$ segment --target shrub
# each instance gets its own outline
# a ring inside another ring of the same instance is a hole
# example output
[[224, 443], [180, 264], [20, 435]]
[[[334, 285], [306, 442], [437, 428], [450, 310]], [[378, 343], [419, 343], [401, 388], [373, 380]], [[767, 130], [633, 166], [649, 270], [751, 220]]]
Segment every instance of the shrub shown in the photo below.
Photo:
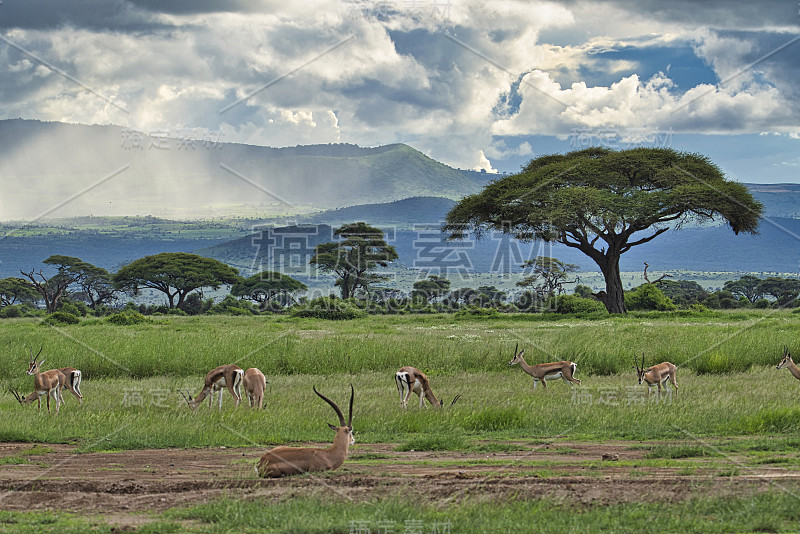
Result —
[[119, 326], [126, 326], [147, 323], [152, 323], [152, 319], [148, 318], [137, 312], [125, 312], [121, 313], [116, 313], [107, 317], [104, 321], [107, 323]]
[[628, 310], [644, 310], [671, 311], [676, 309], [675, 305], [659, 288], [652, 284], [644, 284], [625, 294], [625, 305]]
[[199, 315], [205, 312], [204, 303], [200, 294], [195, 292], [193, 292], [186, 296], [182, 304], [181, 308], [189, 315]]
[[253, 307], [250, 303], [243, 300], [240, 300], [231, 295], [227, 295], [221, 302], [211, 307], [207, 313], [214, 314], [245, 315], [253, 315]]
[[768, 299], [762, 298], [758, 300], [753, 304], [754, 309], [755, 308], [760, 309], [765, 309], [769, 307], [770, 306], [770, 302]]
[[69, 325], [78, 324], [81, 320], [73, 314], [61, 311], [58, 311], [51, 314], [44, 319], [41, 324], [48, 326]]
[[575, 295], [569, 295], [566, 294], [555, 297], [551, 297], [547, 302], [547, 306], [546, 310], [551, 312], [565, 314], [579, 314], [597, 312], [606, 310], [605, 306], [599, 301], [592, 298], [585, 298]]
[[0, 308], [0, 318], [14, 318], [21, 317], [22, 313], [19, 307], [14, 305], [11, 305]]
[[320, 297], [304, 303], [293, 306], [290, 311], [290, 315], [294, 317], [307, 317], [334, 320], [346, 320], [358, 318], [367, 316], [366, 312], [360, 309], [350, 302], [332, 297]]
[[82, 316], [86, 316], [89, 310], [87, 306], [83, 302], [77, 301], [70, 301], [62, 300], [59, 305], [56, 311], [68, 313], [74, 316], [78, 317]]

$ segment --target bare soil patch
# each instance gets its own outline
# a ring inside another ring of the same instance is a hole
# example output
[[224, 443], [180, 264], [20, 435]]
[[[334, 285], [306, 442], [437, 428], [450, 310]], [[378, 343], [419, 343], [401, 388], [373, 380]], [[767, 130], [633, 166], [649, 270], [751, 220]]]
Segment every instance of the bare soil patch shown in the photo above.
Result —
[[[253, 469], [263, 450], [253, 449], [138, 450], [118, 452], [77, 453], [72, 445], [47, 445], [53, 452], [27, 457], [24, 453], [33, 447], [27, 443], [0, 443], [0, 457], [17, 456], [31, 463], [0, 465], [0, 510], [54, 510], [103, 515], [113, 525], [135, 525], [145, 519], [138, 514], [205, 502], [223, 496], [281, 498], [303, 495], [357, 501], [384, 496], [420, 496], [434, 502], [455, 503], [467, 497], [493, 499], [513, 495], [518, 499], [550, 498], [580, 505], [650, 501], [673, 502], [701, 495], [748, 495], [776, 486], [791, 492], [800, 489], [800, 471], [775, 466], [744, 467], [737, 458], [715, 458], [713, 467], [707, 467], [704, 459], [682, 459], [680, 467], [646, 467], [625, 465], [625, 461], [642, 459], [646, 451], [631, 447], [642, 443], [620, 442], [557, 442], [546, 445], [518, 443], [527, 450], [490, 453], [477, 453], [416, 451], [398, 452], [389, 444], [357, 444], [351, 451], [351, 457], [340, 470], [319, 476], [308, 475], [276, 480], [259, 479]], [[730, 474], [722, 472], [729, 463]]]

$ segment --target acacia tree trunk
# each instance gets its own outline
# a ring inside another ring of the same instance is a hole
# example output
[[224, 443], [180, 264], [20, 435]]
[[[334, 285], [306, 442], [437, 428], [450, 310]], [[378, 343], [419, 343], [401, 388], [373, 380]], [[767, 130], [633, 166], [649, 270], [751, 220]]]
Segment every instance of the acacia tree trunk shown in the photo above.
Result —
[[604, 276], [606, 284], [606, 291], [594, 294], [606, 307], [608, 312], [614, 314], [623, 314], [627, 313], [625, 306], [624, 290], [620, 273], [619, 264], [620, 254], [616, 254], [610, 253], [603, 257], [607, 261], [597, 262]]

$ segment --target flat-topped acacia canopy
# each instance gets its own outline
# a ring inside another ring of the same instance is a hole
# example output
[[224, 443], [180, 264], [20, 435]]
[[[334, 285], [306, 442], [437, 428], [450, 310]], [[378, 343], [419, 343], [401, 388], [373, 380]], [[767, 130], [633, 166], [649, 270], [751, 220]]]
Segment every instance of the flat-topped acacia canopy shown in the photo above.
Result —
[[606, 291], [596, 294], [610, 313], [625, 313], [624, 294], [619, 271], [619, 257], [631, 248], [648, 242], [668, 230], [691, 221], [724, 220], [735, 233], [756, 233], [763, 207], [742, 184], [728, 180], [718, 166], [703, 155], [676, 151], [668, 148], [640, 148], [618, 151], [602, 148], [591, 148], [564, 154], [542, 156], [529, 162], [520, 173], [493, 181], [480, 193], [465, 197], [448, 214], [442, 230], [451, 239], [463, 238], [472, 233], [479, 237], [487, 230], [504, 232], [524, 241], [540, 240], [560, 243], [579, 250], [588, 256], [600, 267], [606, 282]]

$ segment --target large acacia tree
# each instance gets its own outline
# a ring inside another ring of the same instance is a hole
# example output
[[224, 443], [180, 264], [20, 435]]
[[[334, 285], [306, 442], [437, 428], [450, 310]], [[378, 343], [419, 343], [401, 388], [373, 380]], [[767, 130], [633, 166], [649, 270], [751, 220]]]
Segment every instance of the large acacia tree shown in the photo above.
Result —
[[315, 253], [309, 263], [315, 265], [321, 270], [335, 273], [337, 277], [336, 285], [340, 287], [342, 298], [351, 298], [359, 287], [366, 290], [370, 284], [384, 280], [387, 278], [374, 272], [378, 266], [385, 267], [399, 257], [395, 249], [385, 241], [383, 231], [361, 222], [341, 226], [333, 233], [341, 240], [320, 244], [315, 249]]
[[162, 253], [138, 259], [123, 267], [112, 277], [116, 288], [135, 294], [143, 287], [155, 289], [164, 293], [167, 297], [170, 308], [181, 308], [187, 295], [196, 289], [209, 287], [216, 290], [223, 285], [232, 285], [239, 281], [238, 270], [216, 260], [189, 253]]
[[640, 148], [618, 151], [601, 148], [591, 148], [560, 155], [549, 155], [534, 159], [518, 174], [493, 181], [482, 192], [464, 198], [448, 213], [443, 230], [450, 239], [465, 238], [470, 232], [479, 235], [488, 230], [505, 232], [523, 241], [540, 240], [559, 243], [580, 250], [597, 264], [605, 278], [606, 290], [595, 294], [611, 313], [625, 313], [624, 294], [619, 268], [620, 256], [635, 246], [645, 244], [670, 229], [692, 221], [722, 220], [736, 233], [756, 233], [763, 206], [753, 198], [743, 185], [726, 179], [721, 170], [705, 156], [662, 148]]

